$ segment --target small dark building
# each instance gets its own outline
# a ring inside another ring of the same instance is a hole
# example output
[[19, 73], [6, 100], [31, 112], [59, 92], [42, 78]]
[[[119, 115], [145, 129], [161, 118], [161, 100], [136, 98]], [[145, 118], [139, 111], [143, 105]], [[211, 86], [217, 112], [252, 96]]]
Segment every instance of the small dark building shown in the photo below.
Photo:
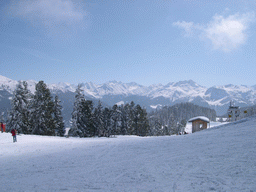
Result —
[[192, 122], [192, 133], [196, 132], [197, 131], [204, 130], [202, 129], [207, 129], [207, 124], [210, 123], [209, 119], [206, 117], [202, 116], [198, 116], [198, 117], [191, 118], [188, 122]]

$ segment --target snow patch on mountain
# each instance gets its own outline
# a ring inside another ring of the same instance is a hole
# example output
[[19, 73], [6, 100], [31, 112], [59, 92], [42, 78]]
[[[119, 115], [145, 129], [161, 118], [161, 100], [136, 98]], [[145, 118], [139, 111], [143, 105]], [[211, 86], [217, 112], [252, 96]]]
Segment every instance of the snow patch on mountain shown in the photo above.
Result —
[[118, 106], [120, 106], [125, 104], [125, 102], [124, 101], [120, 101], [115, 104]]
[[151, 105], [149, 106], [153, 109], [161, 108], [163, 106], [159, 104], [157, 105]]
[[61, 82], [62, 83], [54, 84], [48, 84], [48, 88], [53, 91], [62, 91], [64, 93], [69, 91], [70, 92], [75, 92], [77, 86], [69, 83], [65, 83]]
[[167, 98], [172, 98], [170, 99], [174, 102], [175, 101], [189, 96], [190, 97], [194, 97], [199, 96], [203, 97], [205, 92], [208, 89], [204, 87], [196, 84], [194, 81], [190, 80], [188, 81], [182, 81], [175, 83], [168, 83], [168, 84], [164, 86], [160, 85], [157, 89], [157, 86], [154, 86], [154, 89], [147, 95], [150, 96], [152, 98], [160, 97], [161, 96]]
[[6, 90], [10, 93], [12, 93], [14, 89], [15, 89], [18, 82], [14, 80], [12, 80], [6, 77], [0, 75], [0, 90]]

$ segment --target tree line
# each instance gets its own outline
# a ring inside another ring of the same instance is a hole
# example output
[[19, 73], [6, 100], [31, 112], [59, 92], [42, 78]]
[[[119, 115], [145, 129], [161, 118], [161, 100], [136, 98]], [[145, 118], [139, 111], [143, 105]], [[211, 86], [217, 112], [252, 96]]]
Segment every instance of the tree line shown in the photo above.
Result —
[[[75, 96], [75, 100], [71, 119], [70, 121], [71, 127], [68, 135], [80, 137], [88, 137], [101, 136], [108, 137], [112, 135], [133, 135], [146, 136], [148, 133], [149, 126], [147, 118], [147, 114], [146, 110], [132, 102], [128, 104], [120, 106], [115, 105], [112, 107], [103, 107], [101, 102], [99, 101], [96, 107], [93, 106], [93, 102], [90, 100], [86, 100], [80, 85], [78, 85]], [[55, 136], [53, 135], [63, 136], [65, 132], [65, 127], [62, 115], [62, 107], [59, 102], [61, 102], [57, 96], [53, 99], [49, 90], [43, 81], [38, 82], [35, 87], [35, 92], [33, 95], [28, 89], [27, 81], [20, 81], [17, 86], [13, 94], [13, 97], [11, 101], [11, 109], [8, 113], [7, 126], [7, 132], [14, 128], [20, 133], [27, 134], [44, 135]]]
[[36, 84], [35, 89], [35, 93], [33, 94], [28, 90], [28, 86], [26, 81], [20, 81], [15, 89], [11, 103], [11, 109], [8, 113], [7, 126], [7, 132], [14, 128], [20, 133], [26, 134], [45, 135], [54, 136], [52, 135], [64, 136], [64, 125], [63, 118], [61, 113], [62, 109], [58, 95], [53, 99], [49, 90], [44, 82], [40, 81]]
[[184, 129], [188, 120], [196, 116], [204, 116], [208, 117], [212, 121], [216, 120], [216, 111], [212, 109], [204, 107], [199, 106], [192, 103], [186, 102], [188, 103], [182, 103], [176, 104], [172, 106], [164, 106], [163, 108], [150, 112], [148, 116], [149, 117], [149, 121], [151, 133], [151, 135], [166, 135], [179, 134], [180, 132], [184, 132]]
[[[109, 137], [113, 135], [128, 135], [149, 136], [153, 136], [177, 134], [185, 129], [184, 128], [188, 119], [198, 115], [202, 115], [206, 116], [212, 120], [216, 118], [216, 114], [215, 110], [202, 107], [189, 103], [183, 103], [167, 107], [147, 113], [147, 111], [138, 104], [137, 105], [133, 102], [122, 105], [114, 105], [111, 107], [105, 107], [104, 108], [100, 100], [95, 107], [91, 100], [86, 100], [82, 89], [79, 84], [75, 92], [75, 98], [72, 115], [71, 115], [69, 135], [76, 137]], [[62, 115], [62, 109], [61, 102], [57, 95], [53, 98], [50, 91], [44, 82], [40, 80], [36, 85], [34, 95], [28, 89], [26, 81], [20, 81], [15, 89], [11, 103], [11, 109], [8, 113], [7, 127], [7, 131], [10, 131], [14, 127], [19, 133], [28, 134], [56, 136], [64, 136], [65, 130], [64, 121]]]
[[84, 96], [80, 85], [79, 84], [76, 90], [75, 101], [71, 119], [71, 128], [69, 134], [73, 136], [86, 137], [101, 136], [108, 137], [112, 135], [135, 135], [144, 136], [148, 135], [149, 126], [147, 116], [147, 112], [140, 105], [136, 105], [132, 102], [128, 104], [119, 106], [115, 105], [112, 107], [103, 107], [101, 101], [99, 101], [95, 109], [91, 100], [86, 100]]

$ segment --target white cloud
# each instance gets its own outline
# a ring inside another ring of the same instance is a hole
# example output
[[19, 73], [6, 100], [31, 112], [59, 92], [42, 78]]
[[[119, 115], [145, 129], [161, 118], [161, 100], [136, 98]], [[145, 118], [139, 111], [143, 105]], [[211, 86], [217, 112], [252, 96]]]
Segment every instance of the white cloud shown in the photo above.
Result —
[[84, 18], [86, 14], [84, 10], [80, 6], [76, 5], [73, 1], [69, 0], [21, 0], [17, 2], [15, 0], [10, 6], [10, 12], [13, 16], [22, 18], [28, 20], [34, 24], [41, 23], [46, 27], [55, 27], [63, 25], [65, 26], [69, 26], [77, 23], [82, 21]]
[[178, 22], [173, 23], [173, 25], [184, 29], [185, 31], [185, 36], [191, 36], [193, 32], [194, 24], [193, 22], [189, 22], [181, 21], [183, 22], [178, 21]]
[[214, 49], [219, 49], [227, 52], [237, 48], [246, 42], [247, 38], [247, 34], [249, 26], [255, 19], [255, 13], [238, 14], [239, 13], [226, 17], [219, 15], [215, 15], [209, 23], [205, 25], [199, 24], [195, 24], [192, 22], [184, 22], [186, 21], [172, 23], [173, 25], [185, 29], [185, 36], [190, 36], [195, 33], [200, 39], [206, 40], [210, 40], [211, 44], [213, 45]]

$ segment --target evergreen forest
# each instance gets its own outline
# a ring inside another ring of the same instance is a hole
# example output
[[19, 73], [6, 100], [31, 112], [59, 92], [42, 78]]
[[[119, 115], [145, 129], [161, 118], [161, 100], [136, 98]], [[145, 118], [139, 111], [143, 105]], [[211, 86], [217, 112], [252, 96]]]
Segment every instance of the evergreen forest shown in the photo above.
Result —
[[[216, 114], [215, 110], [195, 105], [191, 103], [182, 103], [171, 106], [166, 106], [160, 109], [155, 110], [148, 113], [145, 109], [138, 104], [132, 102], [120, 105], [114, 105], [111, 107], [104, 107], [100, 100], [98, 103], [94, 103], [90, 100], [86, 100], [80, 85], [78, 85], [75, 94], [75, 101], [73, 106], [73, 110], [71, 115], [69, 135], [75, 137], [111, 137], [117, 135], [157, 136], [166, 135], [178, 134], [184, 131], [187, 121], [194, 116], [205, 116], [212, 120], [215, 120]], [[62, 114], [62, 109], [61, 102], [57, 95], [53, 98], [50, 91], [47, 86], [43, 81], [39, 81], [36, 85], [34, 95], [29, 91], [26, 81], [20, 81], [15, 90], [11, 102], [11, 109], [8, 113], [7, 126], [7, 132], [14, 128], [18, 133], [39, 135], [58, 136], [64, 136], [65, 130], [65, 126]]]

